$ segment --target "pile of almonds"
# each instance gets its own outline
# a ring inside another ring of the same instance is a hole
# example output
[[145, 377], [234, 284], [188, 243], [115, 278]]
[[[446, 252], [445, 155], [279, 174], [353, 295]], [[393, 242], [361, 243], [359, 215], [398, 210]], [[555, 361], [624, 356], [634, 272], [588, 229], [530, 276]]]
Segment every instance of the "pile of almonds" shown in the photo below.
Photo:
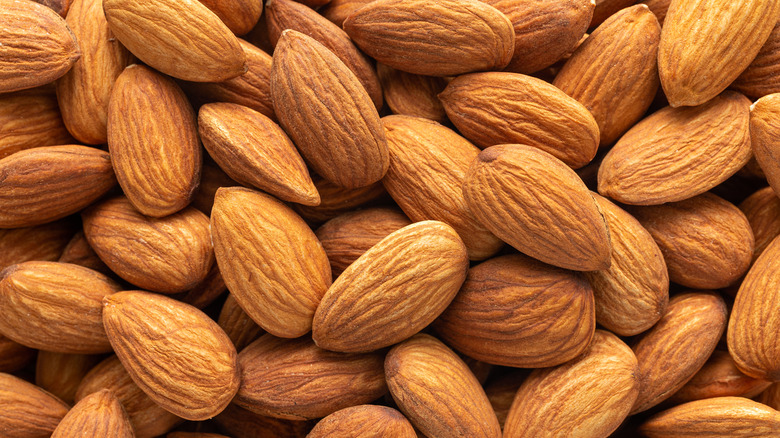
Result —
[[780, 50], [780, 0], [514, 0], [168, 0], [0, 0], [0, 437], [159, 437], [175, 438], [262, 437], [780, 437]]

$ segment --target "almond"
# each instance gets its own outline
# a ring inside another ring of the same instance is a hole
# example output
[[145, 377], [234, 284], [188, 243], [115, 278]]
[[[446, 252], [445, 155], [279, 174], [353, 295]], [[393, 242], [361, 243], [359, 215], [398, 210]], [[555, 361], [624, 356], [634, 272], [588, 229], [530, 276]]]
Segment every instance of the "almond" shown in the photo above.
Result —
[[437, 96], [447, 86], [447, 79], [438, 77], [417, 75], [394, 69], [383, 64], [377, 64], [377, 72], [383, 88], [385, 101], [390, 109], [394, 114], [421, 117], [442, 123], [446, 123], [447, 117], [442, 104]]
[[756, 396], [756, 401], [764, 404], [777, 410], [780, 405], [780, 383], [773, 383], [764, 391], [757, 397]]
[[211, 433], [187, 432], [172, 432], [168, 434], [167, 433], [166, 438], [231, 438], [224, 435]]
[[770, 94], [780, 92], [780, 81], [778, 78], [778, 71], [780, 71], [780, 20], [775, 26], [764, 44], [756, 56], [749, 65], [731, 85], [732, 88], [749, 96], [758, 98]]
[[67, 17], [66, 16], [74, 0], [33, 0], [50, 8], [56, 12], [63, 17]]
[[606, 269], [610, 266], [611, 248], [607, 226], [591, 194], [575, 172], [555, 157], [534, 147], [521, 145], [499, 145], [488, 148], [481, 152], [468, 171], [463, 186], [463, 192], [468, 206], [476, 218], [497, 236], [520, 251], [544, 262], [567, 269], [586, 271]]
[[231, 340], [235, 346], [237, 351], [240, 351], [265, 332], [239, 307], [233, 295], [229, 294], [221, 310], [217, 322]]
[[198, 0], [218, 16], [221, 21], [236, 35], [243, 35], [250, 32], [257, 23], [263, 11], [263, 1], [251, 0]]
[[0, 404], [4, 407], [0, 412], [0, 434], [8, 438], [44, 438], [49, 437], [63, 417], [67, 414], [69, 409], [68, 405], [42, 389], [10, 374], [0, 373]]
[[766, 187], [757, 191], [744, 200], [738, 207], [745, 215], [751, 226], [755, 240], [754, 250], [752, 262], [755, 262], [758, 257], [776, 236], [780, 235], [780, 198], [777, 197], [771, 187]]
[[234, 438], [254, 438], [260, 435], [272, 437], [297, 438], [305, 438], [308, 433], [315, 424], [311, 421], [303, 421], [287, 420], [271, 417], [259, 415], [231, 403], [222, 413], [215, 418], [215, 421]]
[[633, 0], [594, 0], [595, 6], [592, 19], [588, 27], [592, 28], [598, 26], [613, 15], [621, 10], [630, 6], [635, 3]]
[[213, 206], [215, 196], [218, 189], [222, 187], [230, 187], [239, 186], [241, 185], [232, 179], [215, 163], [209, 159], [205, 159], [203, 164], [201, 176], [201, 181], [197, 191], [193, 197], [191, 205], [210, 217]]
[[493, 7], [476, 0], [441, 0], [434, 2], [422, 0], [377, 0], [353, 12], [343, 23], [343, 28], [361, 49], [379, 62], [400, 70], [416, 74], [434, 76], [450, 76], [477, 71], [500, 69], [506, 66], [512, 58], [515, 37], [512, 24], [506, 16]]
[[657, 18], [662, 27], [670, 5], [672, 0], [646, 0], [642, 2], [642, 3], [648, 6], [648, 7], [654, 14]]
[[490, 381], [485, 387], [485, 392], [489, 399], [503, 430], [506, 419], [515, 396], [520, 386], [529, 373], [529, 370], [519, 370], [519, 368]]
[[387, 236], [362, 255], [337, 278], [325, 294], [314, 316], [312, 335], [318, 347], [341, 352], [367, 352], [390, 346], [410, 337], [431, 323], [450, 303], [465, 279], [468, 266], [468, 259], [465, 246], [452, 227], [438, 221], [424, 221], [407, 226]]
[[204, 309], [222, 295], [227, 289], [224, 280], [218, 267], [217, 263], [214, 263], [206, 275], [205, 279], [189, 290], [178, 294], [171, 295], [172, 298], [189, 304], [199, 309]]
[[66, 219], [41, 226], [1, 230], [0, 231], [0, 270], [11, 265], [33, 260], [44, 261], [56, 261], [67, 247], [69, 241], [74, 234], [76, 224], [70, 220]]
[[112, 272], [98, 256], [89, 244], [83, 231], [79, 231], [67, 244], [67, 246], [61, 251], [61, 255], [57, 261], [64, 263], [69, 263], [79, 265], [99, 272], [106, 275], [112, 275]]
[[67, 438], [75, 436], [100, 436], [122, 438], [131, 438], [135, 437], [129, 418], [127, 414], [117, 398], [109, 390], [103, 390], [86, 397], [73, 407], [62, 420], [52, 434], [52, 438]]
[[400, 438], [416, 438], [417, 434], [407, 419], [397, 410], [385, 406], [365, 405], [360, 405], [339, 410], [320, 420], [308, 436], [308, 438], [324, 438], [336, 436], [347, 438], [381, 438], [390, 436]]
[[22, 150], [43, 146], [70, 144], [76, 142], [66, 128], [63, 122], [55, 94], [46, 89], [37, 88], [19, 92], [0, 95], [0, 159]]
[[780, 142], [776, 138], [780, 130], [780, 124], [776, 120], [780, 112], [780, 93], [763, 96], [750, 107], [750, 133], [754, 155], [773, 190], [780, 196]]
[[351, 189], [341, 187], [320, 177], [314, 177], [313, 181], [320, 196], [320, 204], [316, 206], [305, 206], [298, 204], [293, 205], [294, 210], [310, 223], [319, 224], [360, 207], [369, 207], [384, 203], [389, 197], [381, 181], [362, 187]]
[[345, 19], [354, 12], [367, 4], [376, 0], [330, 0], [320, 11], [325, 17], [341, 28]]
[[72, 404], [75, 398], [76, 390], [84, 377], [100, 360], [100, 356], [92, 355], [58, 353], [41, 350], [38, 354], [35, 370], [35, 384], [55, 395], [65, 402]]
[[0, 334], [0, 373], [9, 373], [18, 371], [24, 368], [36, 355], [36, 350], [24, 346]]

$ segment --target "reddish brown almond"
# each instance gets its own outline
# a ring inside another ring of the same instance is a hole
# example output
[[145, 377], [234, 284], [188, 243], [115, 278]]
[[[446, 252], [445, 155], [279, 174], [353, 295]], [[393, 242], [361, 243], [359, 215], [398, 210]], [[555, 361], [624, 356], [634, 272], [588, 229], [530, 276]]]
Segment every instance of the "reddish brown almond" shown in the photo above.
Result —
[[235, 400], [235, 404], [259, 414], [288, 419], [307, 419], [320, 418], [344, 408], [370, 402], [382, 396], [387, 390], [382, 366], [383, 354], [345, 354], [329, 352], [318, 348], [309, 338], [283, 339], [266, 334], [245, 348], [239, 356], [242, 373], [241, 378], [241, 387]]
[[287, 420], [256, 414], [231, 403], [222, 413], [215, 418], [216, 423], [219, 425], [234, 438], [254, 438], [260, 435], [272, 437], [275, 436], [288, 438], [305, 438], [308, 433], [314, 425], [314, 421]]
[[381, 438], [390, 436], [400, 438], [416, 438], [417, 434], [407, 419], [397, 410], [385, 406], [361, 405], [338, 410], [319, 421], [309, 434], [307, 438], [324, 438], [337, 436], [345, 438]]
[[0, 160], [0, 228], [13, 228], [37, 225], [53, 221], [74, 213], [89, 205], [117, 184], [109, 154], [101, 150], [83, 146], [67, 145], [35, 148], [31, 150], [22, 151]]
[[418, 334], [390, 350], [385, 360], [385, 372], [388, 385], [393, 398], [400, 408], [417, 428], [427, 436], [453, 437], [458, 436], [501, 438], [501, 431], [496, 417], [482, 387], [463, 361], [440, 341], [430, 335]]
[[236, 351], [230, 340], [216, 323], [196, 308], [161, 295], [137, 291], [118, 293], [104, 300], [103, 318], [107, 333], [115, 352], [135, 383], [154, 401], [170, 412], [186, 419], [197, 421], [213, 417], [226, 408], [238, 390], [240, 378]]
[[593, 13], [592, 19], [588, 27], [593, 28], [601, 24], [610, 17], [622, 9], [626, 8], [635, 3], [635, 0], [594, 0], [595, 6]]
[[774, 383], [764, 391], [757, 397], [756, 396], [756, 401], [764, 404], [777, 410], [780, 406], [780, 383]]
[[236, 77], [246, 71], [245, 57], [237, 39], [217, 15], [197, 0], [161, 0], [151, 3], [140, 0], [104, 0], [103, 7], [110, 29], [125, 47], [147, 65], [163, 73], [179, 79], [202, 82], [216, 82]]
[[76, 390], [84, 377], [100, 360], [101, 356], [91, 355], [57, 353], [41, 350], [38, 354], [35, 370], [35, 383], [64, 401], [72, 404], [75, 398]]
[[416, 74], [434, 76], [452, 76], [475, 71], [502, 69], [511, 61], [513, 52], [515, 36], [511, 21], [495, 8], [476, 0], [441, 0], [434, 2], [419, 0], [378, 0], [370, 3], [351, 14], [343, 23], [343, 28], [361, 49], [379, 62], [400, 70]]
[[213, 103], [202, 106], [199, 111], [198, 126], [201, 139], [207, 151], [222, 169], [233, 179], [245, 185], [256, 187], [285, 201], [311, 205], [318, 205], [320, 200], [305, 164], [292, 142], [280, 126], [264, 115], [247, 107], [229, 103]]
[[355, 75], [336, 55], [314, 39], [294, 30], [285, 30], [276, 46], [271, 77], [271, 90], [275, 112], [280, 122], [313, 169], [323, 177], [343, 187], [352, 188], [365, 186], [377, 181], [385, 174], [389, 161], [385, 136], [378, 114], [369, 96]]
[[[775, 0], [749, 0], [738, 3], [725, 1], [683, 0], [671, 3], [666, 16], [658, 50], [658, 71], [663, 89], [671, 106], [693, 106], [703, 104], [719, 94], [746, 69], [769, 37], [780, 12], [780, 2]], [[751, 28], [750, 32], [738, 31], [746, 26]], [[728, 26], [720, 25], [729, 22]]]
[[609, 230], [612, 247], [611, 266], [604, 270], [585, 273], [595, 294], [595, 312], [597, 322], [614, 333], [623, 336], [632, 336], [643, 332], [651, 327], [664, 315], [668, 301], [669, 277], [663, 256], [652, 236], [635, 218], [605, 198], [593, 195], [606, 221]]
[[765, 96], [754, 103], [750, 108], [750, 134], [753, 152], [757, 161], [770, 185], [778, 196], [780, 196], [780, 142], [776, 138], [780, 131], [780, 124], [776, 120], [780, 113], [780, 93]]
[[211, 231], [217, 261], [227, 286], [238, 303], [259, 326], [276, 336], [292, 338], [302, 336], [311, 330], [314, 312], [331, 283], [331, 272], [326, 253], [312, 231], [301, 218], [288, 207], [270, 196], [244, 188], [221, 188], [217, 192], [211, 219]]
[[752, 261], [753, 263], [764, 250], [780, 233], [780, 200], [770, 186], [757, 191], [747, 198], [739, 205], [739, 209], [744, 213], [749, 222], [752, 229], [755, 240], [754, 250]]
[[66, 16], [74, 0], [33, 0], [50, 8], [56, 12], [63, 17], [67, 17]]
[[407, 226], [387, 236], [362, 255], [339, 276], [325, 294], [314, 316], [312, 336], [317, 345], [328, 350], [346, 352], [365, 352], [387, 347], [410, 337], [431, 323], [450, 303], [465, 279], [468, 265], [466, 248], [452, 227], [438, 221], [424, 221]]
[[56, 95], [47, 88], [37, 88], [14, 93], [0, 94], [0, 159], [22, 150], [43, 146], [70, 144], [75, 143], [75, 139], [70, 135], [65, 126], [57, 102]]
[[0, 39], [0, 93], [8, 92], [31, 88], [49, 83], [63, 76], [82, 55], [75, 37], [67, 25], [64, 19], [51, 9], [32, 1], [0, 0], [0, 25], [3, 29]]
[[28, 348], [0, 334], [0, 373], [10, 373], [18, 371], [24, 368], [36, 355], [36, 350]]
[[112, 272], [98, 256], [89, 244], [83, 231], [79, 231], [67, 244], [57, 261], [64, 263], [69, 263], [79, 265], [97, 271], [106, 275], [112, 275]]
[[215, 262], [208, 272], [205, 279], [189, 290], [178, 294], [171, 295], [172, 298], [189, 304], [199, 309], [204, 309], [222, 295], [227, 289], [218, 266]]
[[118, 399], [109, 390], [103, 390], [86, 397], [73, 407], [62, 420], [52, 434], [52, 438], [68, 438], [76, 436], [98, 436], [124, 438], [134, 438], [135, 436], [128, 416]]
[[34, 227], [0, 230], [0, 270], [11, 265], [33, 260], [44, 261], [56, 261], [64, 251], [75, 231], [78, 224], [66, 219], [61, 221]]
[[31, 261], [7, 267], [0, 275], [0, 333], [28, 347], [64, 353], [81, 354], [105, 353], [111, 350], [101, 319], [102, 300], [120, 289], [119, 285], [104, 275], [80, 266], [62, 263]]
[[0, 406], [4, 406], [0, 413], [0, 435], [9, 438], [46, 438], [50, 436], [69, 409], [68, 405], [42, 389], [10, 374], [0, 373]]
[[204, 160], [201, 177], [201, 181], [197, 191], [194, 196], [191, 205], [201, 211], [210, 217], [216, 192], [220, 187], [232, 187], [240, 185], [228, 176], [217, 164], [210, 160]]
[[231, 438], [224, 435], [211, 433], [186, 432], [172, 432], [168, 434], [167, 433], [166, 438]]
[[711, 193], [704, 194], [682, 201], [655, 206], [635, 207], [628, 210], [650, 232], [663, 254], [669, 273], [670, 281], [684, 286], [698, 289], [721, 288], [731, 285], [745, 273], [750, 265], [754, 246], [754, 241], [749, 222], [742, 212], [732, 204]]
[[485, 387], [485, 392], [489, 399], [503, 430], [507, 416], [519, 387], [527, 376], [529, 371], [517, 369], [492, 380]]
[[251, 31], [258, 21], [263, 11], [263, 1], [251, 0], [198, 0], [218, 16], [221, 21], [236, 35], [243, 35]]
[[232, 294], [229, 294], [222, 308], [217, 321], [220, 326], [231, 340], [235, 346], [237, 351], [241, 351], [254, 340], [264, 333], [264, 332], [240, 307]]
[[442, 104], [437, 96], [443, 91], [447, 84], [447, 78], [434, 77], [418, 75], [397, 70], [380, 63], [376, 68], [383, 88], [385, 100], [393, 114], [421, 117], [443, 123], [448, 120]]
[[669, 398], [699, 371], [713, 352], [726, 326], [727, 318], [727, 310], [722, 298], [714, 293], [681, 293], [670, 300], [666, 313], [652, 329], [645, 333], [633, 348], [639, 364], [638, 378], [640, 385], [639, 395], [631, 410], [632, 414], [644, 411]]
[[514, 143], [536, 147], [554, 156], [573, 168], [580, 168], [592, 160], [596, 153], [599, 143], [599, 127], [591, 114], [584, 106], [555, 87], [539, 79], [514, 73], [488, 72], [460, 76], [452, 81], [439, 96], [450, 119], [460, 132], [481, 147]]
[[385, 188], [412, 221], [437, 220], [447, 223], [454, 228], [468, 249], [470, 258], [474, 260], [486, 259], [500, 250], [504, 244], [478, 221], [470, 211], [463, 196], [462, 186], [469, 167], [479, 153], [479, 149], [458, 134], [434, 121], [408, 116], [387, 116], [382, 119], [386, 132], [390, 154], [390, 166], [383, 182]]
[[780, 70], [780, 22], [777, 23], [768, 38], [754, 59], [744, 72], [731, 84], [731, 88], [735, 89], [749, 96], [757, 98], [770, 94], [780, 92], [780, 77], [778, 73]]
[[352, 189], [347, 189], [316, 176], [313, 180], [321, 200], [319, 206], [304, 206], [296, 203], [292, 206], [298, 214], [312, 224], [319, 224], [360, 207], [368, 207], [382, 204], [390, 199], [381, 181], [363, 187]]
[[598, 329], [588, 349], [576, 359], [554, 368], [540, 369], [533, 371], [520, 387], [509, 412], [504, 429], [504, 438], [535, 436], [608, 437], [627, 416], [632, 402], [636, 399], [639, 388], [637, 377], [637, 360], [629, 347], [613, 334]]
[[780, 434], [780, 413], [775, 410], [764, 405], [742, 397], [720, 397], [686, 403], [665, 411], [658, 413], [642, 424], [639, 430], [645, 436], [649, 438], [684, 437], [731, 437], [735, 438], [748, 437], [768, 437]]
[[590, 192], [574, 171], [553, 156], [534, 147], [521, 145], [500, 145], [488, 148], [481, 152], [468, 171], [463, 186], [463, 193], [469, 208], [476, 218], [497, 236], [520, 251], [544, 262], [567, 269], [589, 271], [606, 269], [610, 266], [611, 248], [607, 226]]
[[642, 3], [648, 6], [648, 7], [654, 14], [658, 20], [662, 27], [669, 7], [671, 3], [671, 0], [646, 0], [642, 2]]
[[584, 351], [590, 343], [595, 327], [593, 291], [582, 274], [546, 265], [523, 255], [510, 255], [491, 259], [470, 269], [465, 283], [456, 297], [435, 324], [436, 331], [447, 344], [470, 357], [493, 364], [515, 367], [532, 368], [555, 366], [572, 359]]
[[[659, 85], [656, 56], [660, 35], [660, 27], [656, 18], [645, 5], [637, 5], [622, 10], [613, 15], [602, 24], [580, 45], [555, 78], [553, 84], [582, 104], [592, 113], [599, 127], [601, 146], [611, 144], [640, 119], [654, 99]], [[603, 67], [609, 65], [621, 65], [619, 69]]]
[[320, 10], [321, 14], [341, 28], [344, 21], [351, 14], [367, 4], [372, 2], [375, 0], [330, 0], [327, 5]]

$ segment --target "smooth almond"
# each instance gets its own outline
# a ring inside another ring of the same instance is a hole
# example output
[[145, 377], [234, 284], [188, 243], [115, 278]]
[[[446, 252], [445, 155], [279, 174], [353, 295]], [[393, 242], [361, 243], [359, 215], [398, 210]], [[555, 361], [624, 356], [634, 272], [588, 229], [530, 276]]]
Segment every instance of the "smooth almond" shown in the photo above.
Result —
[[754, 103], [750, 108], [750, 135], [753, 153], [767, 180], [776, 194], [780, 195], [780, 142], [776, 139], [780, 131], [780, 124], [776, 121], [780, 113], [780, 94], [772, 94], [763, 97]]
[[49, 393], [36, 386], [10, 374], [0, 373], [0, 404], [4, 407], [0, 412], [0, 434], [8, 438], [43, 438], [50, 437], [60, 421], [68, 412], [69, 406]]
[[325, 438], [335, 436], [346, 438], [381, 438], [390, 436], [400, 438], [416, 438], [417, 434], [409, 421], [398, 411], [389, 407], [372, 405], [360, 405], [342, 409], [331, 414], [319, 421], [309, 434], [307, 438]]
[[109, 390], [103, 390], [86, 397], [73, 407], [58, 425], [52, 434], [52, 438], [68, 438], [76, 436], [100, 436], [122, 438], [134, 438], [135, 436], [128, 416], [118, 399]]
[[764, 405], [742, 397], [719, 397], [686, 403], [656, 414], [641, 425], [639, 431], [648, 438], [658, 438], [674, 436], [688, 437], [719, 436], [737, 438], [746, 437], [777, 436], [780, 432], [780, 413], [775, 410]]
[[0, 95], [0, 159], [19, 151], [36, 147], [44, 146], [72, 144], [76, 142], [65, 127], [55, 94], [47, 89], [37, 88], [35, 89]]

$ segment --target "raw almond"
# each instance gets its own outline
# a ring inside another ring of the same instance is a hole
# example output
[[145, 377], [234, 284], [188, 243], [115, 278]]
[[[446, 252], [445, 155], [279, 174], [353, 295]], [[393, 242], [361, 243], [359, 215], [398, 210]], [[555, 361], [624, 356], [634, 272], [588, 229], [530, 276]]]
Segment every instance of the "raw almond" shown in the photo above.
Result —
[[376, 0], [330, 0], [325, 7], [320, 10], [320, 13], [341, 28], [345, 19], [354, 12], [367, 4]]
[[739, 209], [744, 213], [751, 226], [755, 240], [754, 250], [752, 261], [753, 263], [764, 250], [780, 233], [780, 200], [771, 187], [765, 187], [752, 194], [739, 205]]
[[416, 438], [417, 434], [407, 419], [398, 411], [389, 407], [372, 405], [360, 405], [342, 409], [331, 414], [319, 421], [309, 434], [307, 438], [324, 438], [336, 436], [347, 438], [381, 438], [390, 436], [400, 438]]
[[492, 380], [485, 387], [485, 392], [489, 399], [503, 430], [506, 419], [516, 394], [521, 384], [528, 375], [530, 371], [526, 370], [517, 369]]
[[38, 354], [35, 370], [35, 384], [46, 390], [68, 403], [73, 403], [77, 388], [86, 374], [99, 362], [101, 357], [96, 355], [58, 353], [41, 350]]
[[421, 117], [443, 123], [447, 122], [447, 116], [441, 103], [437, 96], [447, 85], [446, 78], [418, 75], [397, 70], [380, 63], [377, 67], [377, 72], [382, 85], [386, 103], [394, 114]]
[[200, 184], [197, 191], [193, 197], [191, 205], [210, 217], [216, 193], [220, 187], [230, 187], [239, 186], [241, 185], [232, 179], [215, 163], [211, 159], [206, 159], [203, 164]]
[[379, 205], [390, 199], [381, 181], [362, 187], [351, 189], [344, 188], [320, 177], [314, 177], [313, 181], [320, 196], [320, 204], [316, 206], [305, 206], [298, 204], [293, 205], [294, 210], [309, 223], [319, 224], [360, 207], [367, 207]]
[[103, 390], [86, 397], [73, 407], [58, 425], [52, 434], [52, 438], [68, 438], [76, 436], [98, 436], [122, 438], [135, 438], [134, 432], [128, 416], [118, 399], [109, 390]]
[[0, 159], [22, 150], [43, 146], [71, 144], [76, 142], [65, 127], [55, 94], [49, 90], [44, 88], [34, 89], [0, 95]]
[[36, 350], [24, 346], [0, 334], [0, 373], [10, 373], [18, 371], [24, 368], [36, 355]]
[[776, 120], [780, 112], [780, 93], [763, 96], [750, 107], [750, 136], [752, 143], [752, 149], [756, 159], [770, 185], [778, 196], [780, 196], [780, 142], [776, 138], [780, 130], [780, 124]]
[[50, 437], [60, 421], [68, 412], [69, 406], [49, 393], [36, 386], [21, 379], [5, 373], [0, 373], [0, 406], [4, 406], [0, 413], [0, 434], [7, 438], [43, 438]]
[[671, 3], [671, 0], [646, 0], [642, 2], [642, 3], [648, 6], [648, 7], [654, 14], [657, 18], [662, 27], [663, 26], [669, 7]]
[[592, 19], [588, 27], [592, 28], [598, 26], [613, 15], [621, 10], [630, 6], [636, 2], [633, 0], [594, 0], [595, 6]]
[[221, 21], [236, 35], [243, 35], [250, 32], [257, 23], [263, 11], [263, 2], [256, 0], [198, 0], [218, 16]]
[[64, 263], [69, 263], [79, 265], [96, 271], [106, 275], [112, 275], [112, 272], [98, 256], [89, 244], [83, 231], [79, 231], [67, 244], [67, 246], [61, 251], [61, 255], [57, 261]]
[[233, 296], [229, 294], [221, 310], [217, 322], [231, 340], [235, 346], [237, 351], [240, 351], [265, 332], [242, 310]]
[[675, 405], [702, 399], [729, 396], [742, 396], [748, 398], [755, 397], [770, 386], [771, 382], [765, 380], [752, 378], [742, 373], [738, 368], [728, 352], [716, 350], [697, 374], [670, 398], [669, 402]]
[[33, 0], [50, 8], [56, 12], [63, 17], [67, 17], [66, 16], [74, 0]]
[[231, 403], [222, 413], [215, 418], [216, 423], [218, 424], [234, 438], [254, 438], [260, 435], [272, 437], [297, 438], [305, 438], [308, 433], [315, 424], [311, 421], [287, 420], [256, 414]]
[[780, 92], [780, 80], [778, 74], [780, 70], [780, 21], [773, 29], [769, 37], [751, 63], [730, 86], [732, 88], [749, 96], [758, 98], [770, 94]]
[[227, 289], [217, 263], [214, 263], [206, 275], [206, 278], [190, 290], [177, 294], [171, 295], [172, 298], [189, 304], [199, 309], [204, 309], [221, 296]]
[[0, 270], [11, 265], [33, 260], [44, 261], [56, 261], [66, 248], [76, 229], [77, 224], [70, 220], [66, 219], [41, 226], [0, 230]]
[[774, 383], [759, 395], [755, 400], [772, 408], [777, 410], [780, 406], [780, 383]]

